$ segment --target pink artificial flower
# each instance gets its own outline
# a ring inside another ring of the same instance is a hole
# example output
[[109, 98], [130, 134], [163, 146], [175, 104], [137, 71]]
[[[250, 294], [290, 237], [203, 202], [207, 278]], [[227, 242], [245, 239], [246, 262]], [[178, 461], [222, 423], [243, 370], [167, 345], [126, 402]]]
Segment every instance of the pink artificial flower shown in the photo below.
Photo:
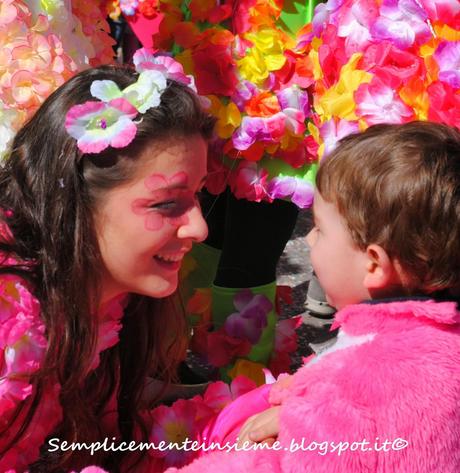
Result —
[[240, 127], [235, 132], [232, 138], [233, 146], [238, 150], [245, 150], [247, 149], [256, 142], [269, 143], [275, 143], [279, 142], [285, 132], [286, 126], [287, 119], [287, 113], [279, 112], [271, 116], [265, 117], [247, 116], [243, 117]]
[[[97, 466], [89, 466], [80, 471], [80, 473], [108, 473], [107, 471]], [[78, 473], [76, 472], [70, 472], [73, 473]]]
[[268, 187], [268, 193], [271, 199], [281, 198], [282, 199], [290, 197], [291, 201], [300, 208], [310, 208], [313, 202], [314, 188], [311, 182], [306, 181], [300, 177], [288, 176], [277, 176], [270, 180]]
[[386, 41], [382, 41], [367, 48], [360, 63], [360, 68], [370, 72], [377, 76], [387, 85], [397, 90], [413, 77], [424, 79], [425, 75], [425, 70], [423, 60], [420, 56], [397, 48], [393, 43]]
[[338, 81], [341, 69], [348, 61], [348, 57], [345, 48], [345, 39], [338, 36], [337, 27], [331, 24], [327, 26], [322, 35], [322, 43], [319, 49], [319, 60], [325, 86], [330, 87]]
[[84, 153], [98, 153], [110, 146], [117, 148], [126, 147], [134, 138], [137, 131], [136, 125], [131, 121], [138, 115], [138, 110], [126, 100], [122, 98], [118, 98], [109, 101], [108, 103], [92, 101], [88, 101], [83, 104], [73, 106], [66, 115], [65, 126], [69, 134], [76, 139], [79, 149]]
[[97, 343], [95, 356], [90, 367], [91, 370], [96, 369], [100, 361], [100, 353], [118, 343], [119, 339], [119, 332], [122, 328], [121, 319], [123, 317], [124, 309], [128, 302], [128, 298], [125, 294], [114, 298], [105, 304], [98, 316], [99, 322]]
[[267, 187], [268, 172], [263, 168], [259, 167], [257, 163], [243, 160], [239, 163], [237, 170], [231, 174], [229, 183], [232, 191], [236, 198], [243, 198], [252, 201], [270, 200]]
[[338, 36], [345, 38], [345, 50], [349, 58], [353, 53], [363, 51], [372, 40], [370, 32], [370, 27], [379, 15], [378, 9], [375, 0], [355, 0], [349, 3], [349, 8], [342, 7], [341, 10], [338, 25]]
[[157, 70], [163, 73], [168, 78], [187, 85], [192, 85], [193, 83], [192, 77], [185, 74], [181, 64], [170, 56], [162, 55], [155, 56], [145, 48], [141, 48], [134, 53], [133, 60], [136, 70], [139, 73], [149, 70]]
[[39, 303], [18, 279], [12, 276], [4, 276], [0, 282], [0, 380], [0, 415], [4, 415], [20, 402], [30, 396], [32, 389], [30, 382], [30, 377], [40, 366], [47, 344], [45, 336], [45, 327], [39, 316]]
[[439, 66], [439, 80], [440, 80], [448, 84], [455, 89], [460, 89], [460, 41], [454, 41], [450, 42], [444, 41], [439, 44], [434, 54], [434, 58]]
[[292, 353], [296, 351], [298, 347], [298, 337], [296, 329], [301, 326], [302, 322], [302, 316], [296, 316], [281, 320], [276, 324], [275, 333], [275, 345], [274, 349], [278, 352], [283, 352]]
[[380, 15], [373, 24], [371, 28], [371, 33], [375, 41], [387, 40], [392, 42], [398, 47], [402, 49], [410, 48], [413, 44], [421, 44], [426, 42], [433, 36], [429, 26], [427, 13], [421, 6], [419, 0], [384, 0], [380, 9]]
[[196, 439], [198, 433], [196, 428], [195, 419], [197, 412], [196, 401], [180, 399], [170, 407], [162, 405], [156, 408], [152, 411], [153, 426], [149, 440], [157, 446], [162, 442], [167, 446], [172, 446], [164, 451], [157, 449], [149, 449], [148, 451], [151, 456], [163, 459], [166, 467], [172, 466], [179, 467], [185, 465], [197, 456], [198, 452], [182, 450], [173, 447], [174, 444], [179, 447], [183, 446], [185, 441], [192, 441]]
[[335, 149], [339, 141], [350, 134], [359, 132], [359, 126], [358, 122], [341, 119], [332, 118], [323, 124], [322, 124], [319, 131], [324, 144], [324, 156], [326, 156]]
[[368, 125], [372, 125], [380, 123], [403, 123], [411, 121], [414, 117], [414, 113], [412, 109], [405, 104], [399, 97], [396, 91], [392, 88], [382, 83], [378, 78], [374, 77], [370, 83], [360, 85], [355, 93], [356, 107], [356, 112], [365, 120]]
[[214, 382], [207, 388], [203, 396], [203, 402], [217, 413], [221, 411], [228, 404], [240, 396], [256, 388], [257, 386], [255, 382], [244, 376], [237, 376], [229, 385], [221, 381]]
[[263, 330], [266, 326], [268, 322], [268, 313], [273, 309], [273, 305], [267, 297], [263, 295], [254, 294], [250, 289], [244, 289], [237, 293], [233, 300], [234, 306], [237, 311], [229, 315], [226, 320], [224, 326], [226, 331], [230, 336], [248, 341], [252, 344], [256, 344], [259, 340]]
[[310, 115], [310, 107], [309, 100], [307, 92], [294, 85], [290, 87], [282, 89], [276, 93], [280, 106], [283, 111], [287, 109], [293, 109], [301, 112], [303, 117], [298, 120], [302, 122]]
[[448, 84], [440, 81], [436, 81], [427, 88], [427, 92], [429, 99], [430, 106], [429, 110], [428, 119], [434, 121], [458, 127], [460, 122], [460, 94]]

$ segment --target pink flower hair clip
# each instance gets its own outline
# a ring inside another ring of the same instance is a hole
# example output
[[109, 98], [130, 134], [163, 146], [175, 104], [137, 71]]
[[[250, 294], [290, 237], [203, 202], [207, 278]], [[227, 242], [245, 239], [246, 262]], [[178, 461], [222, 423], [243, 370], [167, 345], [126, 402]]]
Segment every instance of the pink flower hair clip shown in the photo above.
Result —
[[149, 109], [160, 105], [162, 94], [167, 87], [167, 79], [172, 79], [188, 86], [196, 91], [192, 77], [185, 75], [181, 64], [168, 56], [155, 56], [143, 48], [136, 52], [133, 58], [136, 70], [139, 74], [138, 80], [121, 91], [113, 80], [96, 80], [91, 84], [90, 93], [97, 101], [89, 101], [71, 107], [66, 115], [65, 126], [68, 133], [77, 140], [77, 147], [84, 153], [99, 153], [108, 147], [121, 148], [127, 146], [135, 137], [137, 130], [135, 119], [138, 114], [143, 114]]

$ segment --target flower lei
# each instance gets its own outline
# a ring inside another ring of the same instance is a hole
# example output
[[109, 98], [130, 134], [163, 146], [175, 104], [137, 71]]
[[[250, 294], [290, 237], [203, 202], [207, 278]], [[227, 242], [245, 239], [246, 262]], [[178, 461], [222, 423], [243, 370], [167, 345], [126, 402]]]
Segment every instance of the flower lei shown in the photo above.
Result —
[[212, 193], [221, 193], [228, 183], [237, 197], [256, 201], [289, 198], [300, 207], [305, 208], [311, 206], [313, 191], [312, 184], [316, 170], [316, 157], [310, 152], [309, 139], [306, 135], [306, 123], [310, 116], [310, 99], [308, 90], [314, 80], [312, 72], [296, 42], [278, 27], [283, 1], [254, 0], [249, 2], [243, 1], [234, 6], [231, 0], [224, 1], [221, 5], [197, 0], [182, 2], [164, 0], [159, 4], [158, 11], [163, 16], [158, 33], [154, 35], [154, 46], [163, 50], [173, 50], [178, 61], [182, 63], [186, 71], [194, 75], [199, 93], [208, 97], [211, 102], [210, 112], [217, 117], [217, 133], [219, 138], [210, 152], [208, 188]]
[[359, 131], [378, 123], [402, 123], [414, 120], [428, 120], [440, 122], [459, 127], [460, 121], [460, 4], [454, 0], [344, 0], [339, 2], [328, 2], [317, 7], [313, 21], [313, 32], [307, 31], [300, 40], [305, 42], [306, 55], [314, 66], [313, 71], [315, 79], [314, 106], [316, 113], [313, 121], [309, 126], [320, 156], [329, 153], [335, 146], [338, 140], [350, 133]]
[[178, 62], [167, 56], [153, 56], [144, 49], [140, 49], [135, 54], [133, 58], [136, 70], [139, 74], [137, 81], [121, 90], [115, 82], [110, 80], [96, 80], [91, 84], [90, 91], [91, 95], [100, 101], [89, 101], [71, 107], [66, 115], [65, 126], [68, 133], [77, 140], [77, 146], [84, 153], [99, 153], [108, 147], [121, 148], [127, 146], [135, 137], [137, 129], [134, 119], [151, 108], [159, 105], [161, 101], [161, 95], [167, 87], [167, 79], [174, 79], [194, 88], [192, 78], [184, 75], [182, 67]]
[[[0, 429], [10, 428], [0, 439], [0, 449], [4, 448], [11, 440], [11, 436], [23, 420], [25, 411], [17, 418], [12, 417], [20, 403], [29, 404], [33, 388], [31, 380], [42, 364], [47, 344], [45, 333], [45, 327], [40, 315], [40, 305], [26, 284], [18, 276], [3, 275], [0, 280]], [[38, 406], [33, 419], [33, 427], [0, 460], [0, 471], [8, 471], [15, 467], [22, 471], [39, 456], [39, 448], [63, 417], [59, 399], [60, 385], [52, 380], [47, 386], [43, 393], [42, 401]], [[99, 326], [97, 350], [90, 369], [98, 368], [100, 353], [118, 342], [118, 333], [121, 327], [120, 320], [122, 316], [125, 300], [117, 297], [107, 305], [99, 316]], [[6, 262], [14, 264], [13, 259]]]

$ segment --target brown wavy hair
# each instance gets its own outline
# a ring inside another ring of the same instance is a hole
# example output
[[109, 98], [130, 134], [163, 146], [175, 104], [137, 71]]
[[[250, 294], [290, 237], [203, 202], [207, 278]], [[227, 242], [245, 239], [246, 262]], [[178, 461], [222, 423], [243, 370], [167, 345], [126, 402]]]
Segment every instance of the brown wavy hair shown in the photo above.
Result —
[[[178, 361], [183, 358], [186, 346], [185, 321], [178, 302], [172, 297], [160, 300], [133, 294], [124, 313], [120, 341], [116, 346], [101, 353], [100, 366], [91, 372], [90, 365], [95, 353], [97, 338], [97, 319], [91, 309], [98, 306], [101, 287], [101, 269], [103, 265], [97, 241], [93, 216], [107, 191], [131, 179], [136, 169], [136, 158], [147, 144], [171, 137], [199, 134], [206, 139], [210, 138], [215, 120], [202, 110], [197, 96], [187, 87], [174, 81], [168, 81], [168, 86], [162, 95], [160, 105], [139, 116], [136, 137], [130, 145], [118, 150], [110, 148], [97, 155], [82, 154], [64, 128], [65, 115], [71, 106], [91, 100], [90, 85], [95, 80], [113, 80], [121, 89], [136, 81], [138, 75], [127, 67], [105, 66], [85, 71], [75, 76], [53, 93], [15, 137], [10, 157], [0, 172], [0, 209], [12, 211], [0, 213], [0, 217], [11, 231], [12, 239], [0, 238], [0, 253], [19, 262], [16, 266], [0, 266], [0, 273], [15, 273], [28, 281], [40, 303], [48, 341], [45, 358], [41, 368], [32, 380], [34, 388], [31, 400], [20, 406], [8, 428], [12, 440], [8, 449], [27, 431], [48, 380], [57, 380], [61, 386], [60, 400], [64, 418], [51, 436], [72, 442], [94, 442], [108, 435], [102, 431], [100, 419], [112, 394], [117, 396], [119, 425], [122, 440], [132, 440], [134, 431], [147, 432], [139, 416], [142, 391], [146, 376], [155, 376], [169, 383], [174, 378]], [[29, 471], [57, 472], [97, 463], [117, 471], [118, 460], [70, 452], [53, 457], [42, 448], [42, 455]]]
[[323, 199], [334, 204], [345, 220], [355, 245], [363, 250], [372, 243], [378, 244], [386, 250], [390, 257], [397, 259], [409, 277], [411, 287], [405, 288], [411, 293], [421, 292], [426, 293], [452, 288], [458, 290], [460, 286], [460, 131], [455, 128], [436, 123], [418, 121], [400, 125], [374, 125], [361, 134], [353, 134], [341, 140], [337, 148], [322, 161], [317, 177], [317, 188]]

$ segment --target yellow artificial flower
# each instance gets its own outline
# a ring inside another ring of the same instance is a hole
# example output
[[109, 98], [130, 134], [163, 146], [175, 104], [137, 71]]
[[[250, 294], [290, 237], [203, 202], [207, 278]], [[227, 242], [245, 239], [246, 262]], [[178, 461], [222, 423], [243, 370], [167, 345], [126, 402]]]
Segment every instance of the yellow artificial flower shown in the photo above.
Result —
[[250, 33], [245, 35], [245, 39], [249, 40], [254, 45], [247, 52], [245, 57], [237, 61], [241, 77], [258, 85], [262, 84], [268, 76], [270, 72], [281, 69], [287, 60], [284, 55], [284, 51], [288, 46], [289, 37], [276, 29], [262, 28], [255, 33]]
[[232, 369], [228, 371], [228, 375], [233, 381], [237, 376], [242, 375], [252, 380], [259, 386], [263, 385], [265, 382], [265, 375], [263, 369], [266, 367], [262, 364], [254, 362], [244, 359], [237, 359]]
[[316, 99], [315, 108], [318, 113], [322, 116], [323, 121], [328, 121], [332, 116], [348, 120], [357, 120], [358, 118], [355, 113], [355, 105], [354, 94], [360, 85], [366, 83], [370, 82], [373, 76], [369, 73], [361, 70], [356, 70], [356, 66], [362, 55], [359, 53], [354, 53], [346, 65], [342, 67], [339, 81], [333, 86], [325, 91], [324, 94]]
[[218, 120], [216, 124], [216, 130], [219, 137], [227, 139], [231, 137], [235, 129], [240, 126], [242, 118], [241, 119], [241, 114], [237, 106], [232, 101], [227, 105], [223, 105], [220, 109], [217, 115]]

